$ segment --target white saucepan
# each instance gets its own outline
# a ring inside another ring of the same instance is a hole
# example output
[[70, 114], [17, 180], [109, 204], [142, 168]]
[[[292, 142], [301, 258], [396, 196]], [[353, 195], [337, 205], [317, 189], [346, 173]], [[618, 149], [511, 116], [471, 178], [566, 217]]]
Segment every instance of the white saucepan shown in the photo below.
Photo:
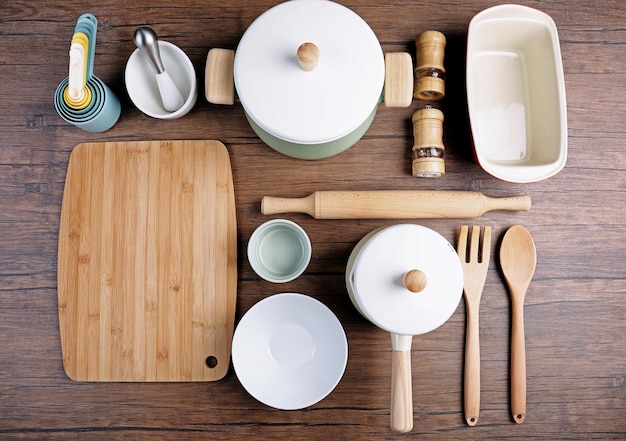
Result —
[[392, 362], [392, 383], [390, 420], [392, 429], [398, 432], [409, 432], [413, 426], [411, 371], [411, 354], [412, 336], [428, 333], [445, 323], [455, 311], [461, 299], [463, 288], [463, 272], [457, 253], [450, 243], [438, 233], [426, 227], [410, 224], [399, 224], [372, 231], [357, 244], [349, 258], [346, 273], [346, 284], [352, 303], [363, 316], [380, 328], [391, 333], [393, 357]]

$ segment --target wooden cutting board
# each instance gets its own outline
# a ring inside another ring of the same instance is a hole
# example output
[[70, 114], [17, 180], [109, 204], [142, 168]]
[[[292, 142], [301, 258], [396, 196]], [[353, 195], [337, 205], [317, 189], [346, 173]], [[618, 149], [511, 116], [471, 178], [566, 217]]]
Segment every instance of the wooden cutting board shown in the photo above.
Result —
[[237, 234], [233, 183], [228, 151], [221, 142], [210, 141], [164, 141], [86, 143], [75, 146], [70, 156], [61, 211], [58, 257], [58, 302], [63, 361], [67, 376], [76, 381], [211, 381], [223, 378], [229, 367], [236, 301], [237, 269]]

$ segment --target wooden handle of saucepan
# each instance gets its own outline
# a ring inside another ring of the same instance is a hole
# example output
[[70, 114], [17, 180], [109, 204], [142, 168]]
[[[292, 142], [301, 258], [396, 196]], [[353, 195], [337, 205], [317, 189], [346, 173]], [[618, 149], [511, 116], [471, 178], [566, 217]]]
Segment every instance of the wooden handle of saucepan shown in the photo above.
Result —
[[478, 217], [486, 212], [496, 210], [528, 211], [532, 205], [529, 195], [496, 198], [486, 196], [479, 192], [469, 191], [446, 191], [378, 190], [376, 191], [317, 191], [303, 198], [284, 198], [265, 196], [261, 202], [261, 212], [265, 215], [297, 212], [306, 213], [317, 219], [403, 219], [426, 218], [467, 218]]
[[411, 431], [413, 427], [412, 379], [411, 360], [411, 351], [394, 351], [392, 353], [392, 369], [390, 421], [390, 425], [393, 430], [400, 433], [406, 433]]

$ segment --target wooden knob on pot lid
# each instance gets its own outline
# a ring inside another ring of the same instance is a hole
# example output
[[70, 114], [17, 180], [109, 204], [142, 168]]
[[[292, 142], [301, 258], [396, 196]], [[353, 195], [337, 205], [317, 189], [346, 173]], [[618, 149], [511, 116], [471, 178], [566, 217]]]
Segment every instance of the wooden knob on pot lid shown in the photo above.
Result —
[[318, 47], [314, 44], [309, 42], [305, 42], [299, 46], [297, 52], [297, 56], [299, 64], [302, 69], [306, 71], [311, 71], [315, 70], [318, 64], [319, 58], [319, 51]]
[[410, 291], [414, 293], [418, 293], [422, 291], [426, 288], [427, 283], [427, 279], [426, 274], [422, 271], [417, 269], [413, 269], [404, 274], [403, 279], [403, 283], [406, 288]]

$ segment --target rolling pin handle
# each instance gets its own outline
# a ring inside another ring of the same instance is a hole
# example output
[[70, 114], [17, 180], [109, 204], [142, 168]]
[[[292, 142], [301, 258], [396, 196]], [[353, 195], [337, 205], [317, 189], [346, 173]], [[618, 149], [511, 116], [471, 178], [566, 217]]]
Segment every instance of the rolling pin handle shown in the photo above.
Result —
[[316, 193], [313, 193], [308, 196], [300, 198], [285, 198], [268, 196], [264, 196], [261, 201], [261, 213], [265, 215], [269, 215], [287, 213], [306, 213], [313, 217], [316, 217], [315, 206], [315, 198]]
[[528, 212], [531, 208], [532, 203], [529, 195], [523, 193], [523, 195], [508, 197], [498, 197], [500, 198], [483, 196], [483, 204], [484, 212], [498, 210], [504, 210]]

